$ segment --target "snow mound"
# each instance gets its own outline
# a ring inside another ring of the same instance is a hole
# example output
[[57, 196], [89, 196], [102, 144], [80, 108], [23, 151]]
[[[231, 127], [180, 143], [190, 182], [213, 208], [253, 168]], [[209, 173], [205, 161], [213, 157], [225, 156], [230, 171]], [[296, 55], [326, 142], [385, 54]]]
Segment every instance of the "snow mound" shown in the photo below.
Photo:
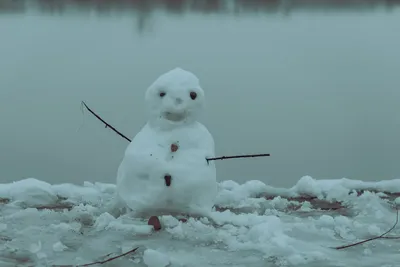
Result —
[[[67, 184], [53, 185], [31, 178], [8, 184], [0, 184], [0, 198], [9, 200], [0, 202], [0, 266], [17, 266], [23, 262], [28, 266], [43, 266], [77, 264], [84, 264], [121, 254], [139, 246], [136, 252], [113, 261], [114, 266], [131, 266], [138, 263], [148, 267], [159, 266], [310, 266], [314, 267], [323, 266], [394, 266], [399, 260], [400, 243], [394, 239], [381, 239], [343, 250], [337, 250], [333, 248], [382, 234], [393, 226], [396, 218], [396, 207], [400, 206], [400, 197], [393, 197], [400, 189], [400, 180], [385, 181], [372, 183], [346, 179], [334, 180], [316, 180], [308, 176], [302, 178], [291, 188], [274, 188], [259, 181], [252, 181], [242, 184], [231, 181], [221, 181], [215, 208], [208, 217], [190, 218], [184, 224], [172, 215], [160, 216], [163, 231], [155, 232], [145, 219], [131, 217], [129, 212], [114, 216], [111, 207], [118, 206], [115, 197], [115, 185], [85, 182], [82, 186]], [[351, 215], [344, 215], [334, 209], [319, 209], [314, 206], [316, 200], [341, 201], [346, 204], [345, 209], [352, 209]], [[400, 230], [397, 226], [388, 236], [400, 236]], [[300, 206], [297, 210], [289, 209], [294, 205]], [[53, 207], [63, 208], [45, 209]]]
[[238, 204], [250, 198], [268, 197], [277, 196], [289, 198], [294, 197], [305, 196], [316, 197], [320, 199], [332, 199], [343, 200], [347, 199], [348, 195], [356, 190], [361, 191], [366, 191], [386, 193], [396, 193], [400, 192], [400, 179], [396, 179], [376, 182], [366, 182], [359, 180], [353, 180], [345, 178], [332, 180], [317, 180], [309, 176], [303, 176], [293, 187], [288, 189], [271, 187], [257, 180], [247, 182], [242, 185], [230, 180], [221, 182], [219, 186], [220, 191], [216, 202], [223, 205], [228, 203], [233, 204]]
[[0, 184], [0, 197], [4, 199], [9, 199], [16, 202], [31, 205], [39, 205], [52, 204], [56, 202], [58, 198], [52, 186], [48, 183], [32, 178], [22, 180], [18, 181], [8, 184]]

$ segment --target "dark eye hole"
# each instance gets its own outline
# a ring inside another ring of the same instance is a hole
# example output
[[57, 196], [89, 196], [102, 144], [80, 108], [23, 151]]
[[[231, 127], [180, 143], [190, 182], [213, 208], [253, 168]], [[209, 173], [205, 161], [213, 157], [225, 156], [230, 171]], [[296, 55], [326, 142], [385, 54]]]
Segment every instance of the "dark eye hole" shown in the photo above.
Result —
[[159, 95], [161, 97], [163, 97], [167, 94], [164, 92], [160, 92]]
[[195, 100], [197, 96], [196, 92], [192, 92], [194, 91], [190, 92], [190, 96], [192, 100]]

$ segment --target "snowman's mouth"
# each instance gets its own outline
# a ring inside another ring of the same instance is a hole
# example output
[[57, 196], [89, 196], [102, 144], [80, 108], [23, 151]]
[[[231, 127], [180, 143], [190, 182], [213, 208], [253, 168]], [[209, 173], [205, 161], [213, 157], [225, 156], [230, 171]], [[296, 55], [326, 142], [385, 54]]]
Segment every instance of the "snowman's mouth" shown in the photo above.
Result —
[[185, 119], [186, 115], [184, 112], [180, 113], [170, 112], [165, 112], [164, 115], [165, 118], [170, 121], [177, 122], [181, 121]]

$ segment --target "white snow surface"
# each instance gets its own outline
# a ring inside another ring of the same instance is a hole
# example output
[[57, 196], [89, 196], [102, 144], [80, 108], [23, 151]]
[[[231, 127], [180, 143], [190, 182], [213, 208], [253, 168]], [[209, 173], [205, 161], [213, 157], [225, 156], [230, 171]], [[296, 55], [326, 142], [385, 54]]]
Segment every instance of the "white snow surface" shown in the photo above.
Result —
[[166, 255], [155, 250], [151, 249], [148, 249], [144, 251], [143, 256], [143, 260], [146, 265], [150, 267], [164, 267], [169, 265], [170, 263], [169, 257]]
[[[391, 192], [400, 191], [400, 180], [365, 182], [346, 179], [336, 180], [316, 180], [306, 175], [290, 189], [274, 188], [259, 181], [251, 181], [241, 184], [231, 181], [223, 181], [218, 184], [218, 194], [215, 204], [232, 209], [223, 211], [213, 210], [208, 217], [191, 218], [184, 224], [172, 215], [159, 216], [164, 229], [156, 232], [147, 224], [147, 220], [133, 217], [129, 212], [118, 217], [114, 216], [116, 185], [85, 182], [82, 186], [67, 184], [53, 185], [31, 178], [8, 184], [0, 184], [0, 231], [0, 266], [43, 266], [84, 264], [99, 260], [117, 255], [139, 247], [136, 252], [111, 262], [103, 266], [147, 266], [151, 267], [180, 266], [313, 266], [317, 267], [340, 266], [384, 266], [389, 267], [400, 266], [400, 240], [390, 239], [381, 239], [343, 250], [336, 250], [331, 247], [345, 245], [381, 234], [391, 228], [396, 219], [395, 204], [379, 197], [380, 193], [366, 191], [361, 195], [352, 194], [352, 189], [365, 189]], [[298, 212], [284, 209], [293, 201], [282, 198], [286, 196], [296, 196], [304, 193], [324, 199], [334, 198], [350, 204], [353, 215], [344, 216], [334, 212], [311, 210], [307, 205]], [[58, 205], [71, 202], [74, 206], [71, 210], [39, 210], [34, 207]], [[400, 227], [396, 227], [389, 235], [400, 236]], [[265, 194], [278, 196], [269, 200], [257, 197]]]
[[[206, 215], [211, 212], [217, 192], [216, 169], [213, 161], [207, 162], [207, 158], [215, 157], [214, 141], [213, 137], [204, 125], [196, 120], [204, 105], [204, 92], [200, 85], [199, 80], [194, 74], [180, 68], [176, 68], [162, 75], [147, 89], [145, 98], [149, 113], [149, 120], [136, 135], [127, 147], [124, 157], [118, 169], [117, 182], [117, 189], [120, 199], [138, 215], [145, 216], [150, 214], [161, 215], [166, 211], [177, 214]], [[172, 178], [171, 185], [167, 187], [164, 178], [167, 174]], [[177, 151], [171, 151], [171, 145], [178, 147]]]

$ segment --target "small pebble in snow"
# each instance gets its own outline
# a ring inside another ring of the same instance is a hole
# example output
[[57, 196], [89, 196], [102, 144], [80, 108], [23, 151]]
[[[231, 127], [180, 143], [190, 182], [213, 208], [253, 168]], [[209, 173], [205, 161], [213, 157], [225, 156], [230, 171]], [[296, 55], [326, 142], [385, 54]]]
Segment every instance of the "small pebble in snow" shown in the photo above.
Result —
[[170, 261], [168, 256], [155, 250], [150, 249], [146, 249], [148, 250], [144, 251], [143, 258], [145, 264], [149, 267], [164, 267], [170, 264]]

